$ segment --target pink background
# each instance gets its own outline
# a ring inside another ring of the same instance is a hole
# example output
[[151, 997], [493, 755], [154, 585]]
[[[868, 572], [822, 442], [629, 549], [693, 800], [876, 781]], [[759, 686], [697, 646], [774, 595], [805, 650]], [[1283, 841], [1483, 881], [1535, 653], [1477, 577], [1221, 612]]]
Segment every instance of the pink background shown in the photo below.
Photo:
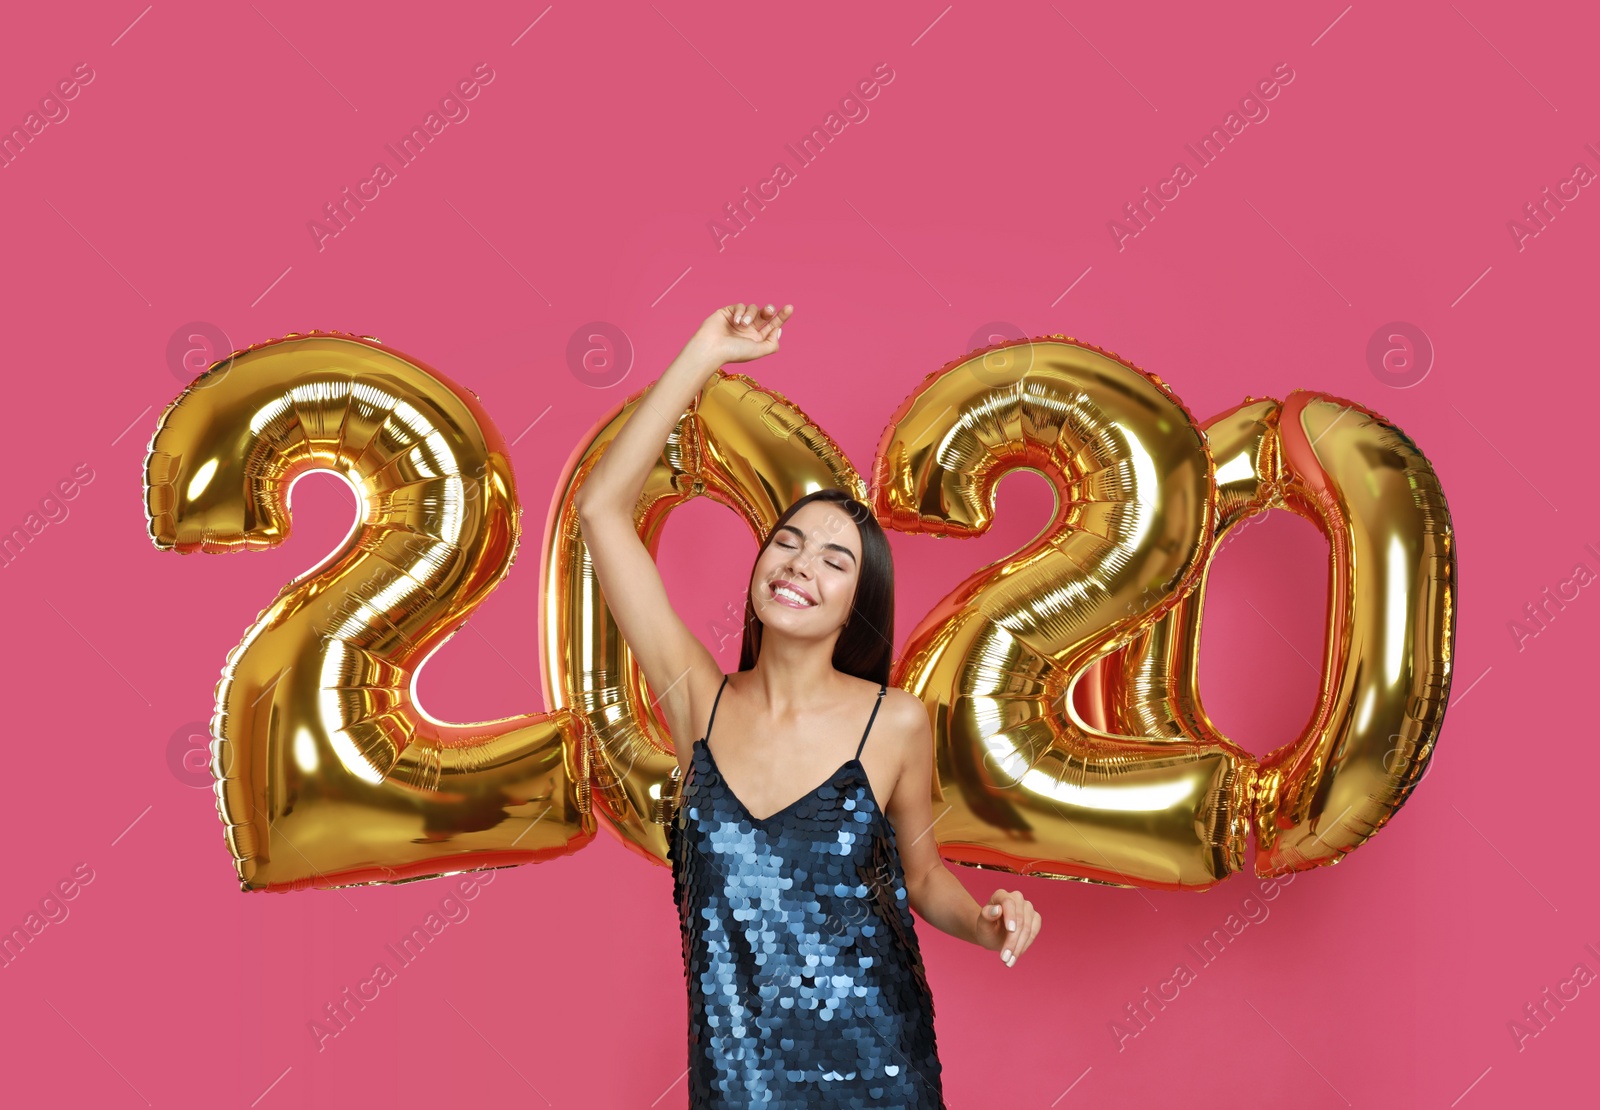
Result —
[[[1520, 646], [1509, 625], [1600, 549], [1591, 482], [1597, 188], [1587, 187], [1521, 248], [1507, 224], [1582, 164], [1600, 171], [1593, 14], [1501, 4], [996, 5], [503, 4], [356, 10], [319, 2], [13, 5], [1, 17], [0, 126], [17, 126], [82, 62], [95, 76], [0, 174], [11, 447], [0, 512], [6, 531], [53, 516], [0, 573], [9, 622], [7, 803], [0, 812], [0, 927], [18, 926], [80, 864], [94, 878], [0, 975], [5, 1100], [21, 1105], [172, 1106], [684, 1106], [685, 1001], [670, 878], [605, 837], [562, 861], [498, 872], [469, 910], [321, 1052], [306, 1026], [448, 894], [445, 882], [268, 897], [238, 892], [209, 790], [193, 787], [182, 749], [208, 719], [223, 658], [283, 582], [321, 559], [350, 526], [352, 494], [325, 473], [298, 485], [293, 536], [279, 551], [229, 558], [159, 554], [145, 535], [141, 467], [155, 420], [186, 379], [167, 345], [199, 320], [240, 346], [312, 327], [371, 334], [474, 388], [514, 445], [526, 521], [542, 522], [560, 464], [594, 420], [657, 375], [711, 309], [742, 299], [795, 303], [781, 354], [750, 369], [817, 419], [864, 470], [891, 408], [925, 375], [995, 327], [1078, 336], [1163, 376], [1200, 420], [1253, 395], [1319, 388], [1382, 411], [1418, 443], [1442, 475], [1460, 545], [1457, 669], [1434, 771], [1392, 823], [1339, 867], [1300, 876], [1139, 1035], [1119, 1045], [1109, 1026], [1257, 890], [1248, 874], [1200, 895], [1119, 890], [955, 869], [980, 901], [999, 884], [1025, 889], [1047, 926], [1015, 969], [920, 922], [951, 1106], [1425, 1106], [1570, 1104], [1591, 1094], [1600, 987], [1591, 983], [1520, 1047], [1507, 1024], [1583, 965], [1600, 973], [1600, 900], [1586, 853], [1599, 759], [1582, 705], [1600, 602], [1592, 583]], [[1221, 728], [1261, 753], [1295, 733], [1310, 709], [1322, 628], [1325, 546], [1310, 525], [1280, 512], [1226, 545], [1213, 576], [1202, 663], [1207, 707]], [[418, 682], [428, 712], [447, 721], [481, 720], [540, 710], [537, 560], [524, 560]], [[673, 518], [661, 564], [678, 606], [732, 671], [739, 645], [712, 632], [756, 545], [726, 509], [699, 501]], [[995, 532], [961, 545], [896, 534], [900, 636], [965, 573], [1014, 550], [1046, 520], [1050, 492], [1028, 474], [1003, 482]], [[452, 125], [321, 250], [306, 227], [482, 61], [496, 75]], [[1368, 338], [1394, 320], [1421, 330], [1435, 351], [1426, 377], [1402, 388], [1368, 364]], [[625, 379], [599, 388], [568, 366], [568, 340], [595, 320], [618, 327], [633, 351]], [[785, 149], [883, 62], [895, 76], [812, 166]], [[1283, 62], [1295, 76], [1212, 166], [1186, 152]], [[1198, 177], [1121, 250], [1106, 225], [1182, 159]], [[796, 178], [722, 250], [707, 225], [781, 159]], [[93, 476], [64, 504], [48, 497], [73, 472]]]

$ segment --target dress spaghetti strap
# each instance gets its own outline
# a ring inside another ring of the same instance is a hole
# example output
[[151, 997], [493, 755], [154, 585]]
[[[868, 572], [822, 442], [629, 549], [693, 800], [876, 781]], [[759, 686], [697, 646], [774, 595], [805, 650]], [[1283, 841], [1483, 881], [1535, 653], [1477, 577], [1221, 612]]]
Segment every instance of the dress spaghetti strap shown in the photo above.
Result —
[[862, 751], [878, 710], [882, 703], [887, 689], [886, 684], [881, 684], [874, 707], [858, 747], [855, 758], [859, 760]]
[[727, 684], [729, 675], [725, 674], [717, 695], [714, 701], [713, 710], [708, 721], [708, 726], [704, 738], [704, 742], [708, 745], [717, 709], [720, 703], [720, 697]]

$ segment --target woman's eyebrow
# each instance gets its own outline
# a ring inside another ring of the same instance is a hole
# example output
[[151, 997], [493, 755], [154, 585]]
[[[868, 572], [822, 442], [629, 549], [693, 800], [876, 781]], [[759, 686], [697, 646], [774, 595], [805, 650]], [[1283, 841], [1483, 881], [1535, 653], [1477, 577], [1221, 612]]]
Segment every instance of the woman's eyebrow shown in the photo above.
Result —
[[[829, 542], [822, 544], [823, 548], [840, 552], [850, 557], [853, 563], [857, 561], [855, 554], [848, 547], [835, 543]], [[808, 538], [799, 528], [790, 524], [785, 524], [778, 531], [783, 532], [792, 532], [803, 542]]]

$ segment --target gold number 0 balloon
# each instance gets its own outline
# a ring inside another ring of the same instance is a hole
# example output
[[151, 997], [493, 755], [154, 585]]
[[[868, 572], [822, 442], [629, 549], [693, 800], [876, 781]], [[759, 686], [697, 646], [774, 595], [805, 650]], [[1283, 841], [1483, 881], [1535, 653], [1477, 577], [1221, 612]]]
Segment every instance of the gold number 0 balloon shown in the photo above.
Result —
[[[676, 803], [677, 767], [666, 726], [652, 710], [648, 688], [604, 601], [572, 506], [578, 488], [640, 401], [642, 388], [601, 421], [590, 438], [575, 449], [557, 486], [546, 534], [543, 591], [544, 661], [555, 670], [546, 684], [590, 725], [583, 757], [594, 809], [629, 848], [660, 863], [666, 857], [665, 822]], [[831, 438], [789, 401], [742, 375], [716, 371], [670, 436], [662, 456], [647, 479], [635, 512], [639, 533], [654, 554], [670, 511], [695, 496], [708, 496], [733, 509], [760, 539], [792, 503], [817, 488], [845, 488], [864, 500], [865, 485]], [[735, 624], [743, 621], [746, 583], [731, 586], [725, 602]]]
[[514, 560], [520, 530], [515, 488], [505, 443], [474, 397], [424, 365], [364, 337], [314, 332], [258, 344], [221, 361], [192, 383], [163, 412], [146, 461], [147, 516], [154, 544], [163, 550], [229, 552], [272, 547], [288, 536], [287, 491], [299, 473], [329, 468], [357, 489], [363, 517], [339, 551], [285, 587], [230, 654], [216, 690], [212, 753], [217, 805], [243, 890], [278, 890], [396, 881], [536, 861], [575, 850], [594, 836], [593, 819], [579, 804], [575, 763], [581, 724], [566, 710], [454, 726], [425, 716], [410, 697], [413, 676], [503, 578]]
[[[1424, 774], [1443, 720], [1451, 678], [1454, 630], [1455, 558], [1450, 515], [1437, 475], [1413, 442], [1382, 417], [1354, 403], [1297, 389], [1284, 401], [1251, 399], [1206, 423], [1211, 451], [1218, 462], [1219, 540], [1249, 515], [1283, 507], [1313, 522], [1330, 542], [1330, 574], [1324, 657], [1316, 703], [1300, 734], [1262, 759], [1255, 792], [1256, 874], [1269, 876], [1337, 862], [1386, 824]], [[1126, 648], [1102, 661], [1100, 713], [1114, 728], [1225, 742], [1202, 708], [1196, 672], [1205, 584]]]

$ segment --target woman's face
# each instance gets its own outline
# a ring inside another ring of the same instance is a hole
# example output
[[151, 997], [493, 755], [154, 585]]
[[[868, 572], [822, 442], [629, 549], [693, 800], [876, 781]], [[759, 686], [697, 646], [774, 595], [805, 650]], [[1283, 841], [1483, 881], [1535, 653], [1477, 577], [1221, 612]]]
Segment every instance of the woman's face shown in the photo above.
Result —
[[757, 561], [752, 575], [751, 594], [755, 610], [764, 625], [803, 635], [827, 635], [848, 622], [860, 573], [861, 542], [858, 528], [845, 511], [833, 503], [811, 502], [800, 509], [778, 530]]

